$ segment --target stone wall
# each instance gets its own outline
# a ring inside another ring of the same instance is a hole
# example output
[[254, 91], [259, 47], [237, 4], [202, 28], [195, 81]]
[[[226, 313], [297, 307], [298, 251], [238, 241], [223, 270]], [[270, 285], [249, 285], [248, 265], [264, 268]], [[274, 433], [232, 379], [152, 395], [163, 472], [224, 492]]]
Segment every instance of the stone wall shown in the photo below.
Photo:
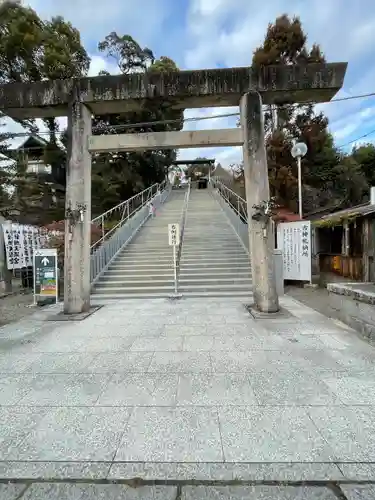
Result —
[[329, 293], [329, 297], [330, 307], [336, 311], [340, 320], [359, 332], [368, 339], [375, 341], [375, 285], [371, 283], [345, 283], [335, 284], [331, 283], [326, 286]]

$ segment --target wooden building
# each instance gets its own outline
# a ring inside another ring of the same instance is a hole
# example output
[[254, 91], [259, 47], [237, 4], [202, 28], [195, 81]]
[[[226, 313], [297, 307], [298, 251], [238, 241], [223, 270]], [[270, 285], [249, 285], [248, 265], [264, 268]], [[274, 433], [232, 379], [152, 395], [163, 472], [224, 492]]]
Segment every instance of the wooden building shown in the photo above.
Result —
[[328, 214], [308, 217], [311, 221], [313, 230], [313, 269], [319, 273], [333, 273], [347, 279], [366, 282], [375, 281], [375, 191], [372, 187], [371, 202], [347, 209], [335, 211]]
[[[21, 223], [41, 225], [45, 223], [45, 214], [49, 211], [53, 210], [60, 213], [62, 209], [60, 200], [64, 196], [57, 196], [57, 191], [64, 194], [65, 188], [65, 175], [66, 155], [64, 147], [60, 142], [52, 154], [46, 154], [49, 144], [45, 139], [36, 134], [31, 134], [27, 137], [14, 138], [13, 147], [9, 148], [5, 153], [9, 160], [16, 162], [18, 171], [17, 180], [12, 188], [11, 202], [20, 209], [20, 214], [12, 219]], [[46, 158], [54, 158], [51, 162], [47, 163]]]

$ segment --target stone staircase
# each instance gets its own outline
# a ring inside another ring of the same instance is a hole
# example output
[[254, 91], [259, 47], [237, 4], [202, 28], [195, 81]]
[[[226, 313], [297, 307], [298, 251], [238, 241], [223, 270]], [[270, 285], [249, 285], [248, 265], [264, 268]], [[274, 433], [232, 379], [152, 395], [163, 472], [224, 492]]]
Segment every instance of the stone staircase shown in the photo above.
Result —
[[[211, 196], [208, 190], [199, 190], [191, 189], [180, 267], [179, 292], [186, 296], [251, 296], [252, 290], [251, 276], [248, 256], [217, 201]], [[96, 299], [145, 298], [168, 297], [174, 293], [173, 252], [168, 243], [167, 227], [169, 223], [180, 222], [184, 200], [185, 190], [172, 191], [167, 201], [158, 211], [155, 218], [148, 220], [131, 243], [124, 248], [98, 281], [93, 292]]]
[[165, 204], [158, 209], [155, 217], [147, 221], [129, 245], [125, 247], [99, 280], [93, 291], [95, 298], [111, 299], [128, 298], [166, 297], [174, 293], [173, 250], [168, 244], [168, 223], [179, 223], [181, 217], [185, 193], [184, 189], [171, 192]]
[[179, 291], [185, 296], [252, 296], [252, 284], [249, 257], [242, 244], [239, 240], [219, 204], [210, 194], [208, 190], [191, 190], [180, 266]]

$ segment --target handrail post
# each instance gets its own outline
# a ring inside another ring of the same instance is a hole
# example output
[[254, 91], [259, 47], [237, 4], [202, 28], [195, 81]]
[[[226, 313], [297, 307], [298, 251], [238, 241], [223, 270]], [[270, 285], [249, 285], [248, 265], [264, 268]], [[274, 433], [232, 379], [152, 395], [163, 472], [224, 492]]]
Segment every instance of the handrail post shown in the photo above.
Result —
[[176, 247], [177, 246], [173, 245], [173, 253], [174, 271], [174, 286], [176, 296], [178, 292], [177, 271], [177, 264], [176, 251]]
[[175, 292], [177, 295], [178, 287], [178, 283], [180, 267], [180, 262], [182, 250], [183, 241], [187, 215], [188, 203], [190, 194], [191, 184], [189, 183], [188, 189], [185, 194], [182, 211], [180, 219], [180, 234], [179, 243], [177, 251], [177, 256], [174, 252], [174, 258], [175, 266], [174, 264], [175, 274]]

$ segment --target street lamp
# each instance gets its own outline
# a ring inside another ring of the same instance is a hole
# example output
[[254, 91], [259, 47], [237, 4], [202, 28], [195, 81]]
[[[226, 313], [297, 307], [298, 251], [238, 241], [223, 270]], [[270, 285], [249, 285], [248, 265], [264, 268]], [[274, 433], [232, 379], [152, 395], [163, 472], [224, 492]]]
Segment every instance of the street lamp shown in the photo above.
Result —
[[302, 211], [303, 213], [302, 206], [302, 183], [301, 162], [301, 158], [305, 156], [307, 152], [307, 147], [305, 143], [299, 142], [294, 145], [291, 151], [293, 158], [297, 158], [298, 172], [298, 185], [299, 207], [299, 214], [301, 221], [303, 216]]

